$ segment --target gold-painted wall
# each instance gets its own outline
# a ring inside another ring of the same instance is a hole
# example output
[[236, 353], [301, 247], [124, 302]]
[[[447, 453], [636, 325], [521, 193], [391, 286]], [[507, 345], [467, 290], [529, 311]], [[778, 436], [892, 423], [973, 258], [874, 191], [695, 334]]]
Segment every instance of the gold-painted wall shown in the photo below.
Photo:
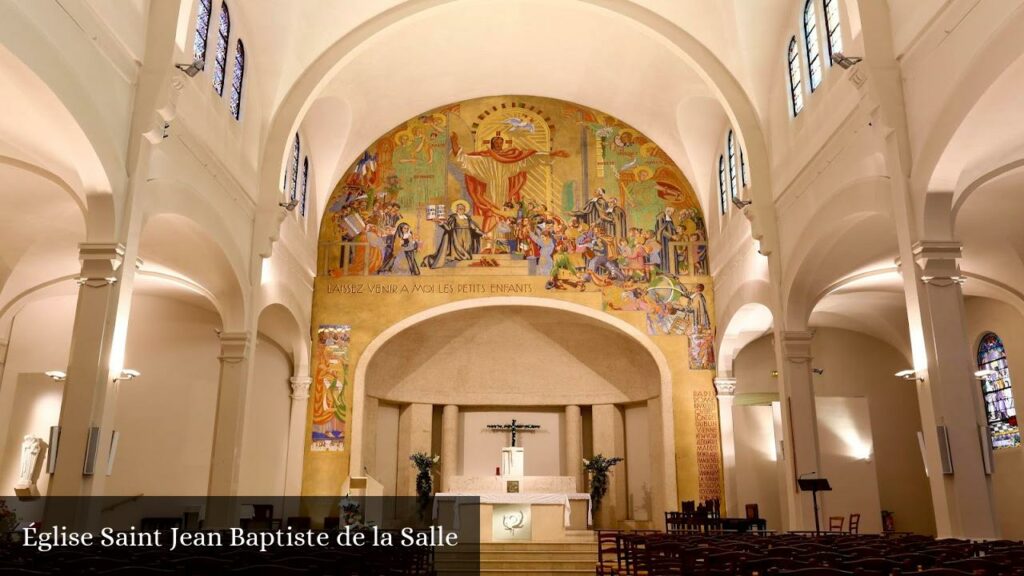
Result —
[[313, 376], [303, 480], [303, 495], [338, 494], [348, 475], [351, 443], [362, 441], [359, 430], [350, 430], [355, 368], [368, 344], [392, 325], [430, 308], [467, 299], [514, 296], [570, 302], [609, 314], [647, 334], [668, 360], [672, 378], [676, 474], [681, 499], [718, 497], [721, 493], [720, 447], [717, 442], [697, 441], [696, 418], [707, 418], [708, 402], [695, 402], [694, 393], [713, 393], [714, 296], [709, 271], [705, 225], [700, 206], [687, 179], [656, 144], [615, 118], [576, 104], [536, 97], [508, 96], [471, 100], [427, 112], [399, 126], [376, 141], [344, 175], [329, 200], [320, 233], [320, 248], [313, 309]]

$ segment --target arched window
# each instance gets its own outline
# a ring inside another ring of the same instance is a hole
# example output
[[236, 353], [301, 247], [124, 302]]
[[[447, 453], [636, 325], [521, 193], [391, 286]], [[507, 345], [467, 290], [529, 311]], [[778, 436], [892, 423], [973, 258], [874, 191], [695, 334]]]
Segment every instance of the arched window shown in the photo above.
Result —
[[988, 425], [990, 431], [993, 449], [998, 449], [1019, 446], [1021, 442], [1005, 349], [1003, 343], [996, 334], [989, 332], [982, 337], [978, 350], [978, 365]]
[[723, 215], [727, 212], [726, 177], [725, 168], [725, 160], [723, 155], [720, 154], [718, 164], [718, 178], [720, 202], [720, 210]]
[[745, 158], [744, 152], [741, 146], [739, 150], [740, 166], [740, 173], [743, 187], [747, 187], [749, 184], [749, 176], [748, 167]]
[[245, 57], [245, 52], [243, 43], [240, 38], [236, 44], [235, 65], [233, 73], [232, 89], [230, 97], [229, 108], [232, 115], [236, 120], [240, 119], [240, 109], [244, 79]]
[[799, 50], [797, 40], [794, 35], [789, 43], [788, 54], [788, 63], [789, 81], [791, 96], [791, 109], [794, 117], [800, 113], [803, 108], [802, 77], [802, 72], [799, 60]]
[[815, 11], [814, 0], [807, 0], [804, 8], [803, 17], [803, 29], [805, 44], [807, 61], [809, 66], [809, 85], [812, 92], [821, 84], [822, 69], [820, 57], [820, 52], [818, 40], [816, 15]]
[[307, 206], [309, 170], [309, 164], [308, 157], [305, 157], [303, 161], [302, 172], [302, 181], [300, 205], [299, 204], [301, 217], [306, 217]]
[[300, 138], [298, 133], [296, 133], [293, 146], [293, 151], [290, 183], [290, 191], [289, 196], [290, 200], [297, 200], [297, 191], [300, 153]]
[[729, 177], [729, 187], [731, 198], [738, 198], [738, 184], [737, 163], [735, 141], [734, 132], [730, 129], [727, 136], [728, 169]]
[[826, 29], [829, 60], [830, 65], [834, 54], [842, 52], [842, 33], [840, 23], [839, 0], [824, 0], [824, 13]]
[[196, 19], [195, 36], [193, 45], [194, 55], [194, 60], [205, 62], [206, 58], [208, 36], [211, 13], [211, 0], [199, 0]]
[[220, 20], [218, 31], [219, 36], [215, 61], [213, 80], [213, 86], [218, 95], [223, 94], [228, 46], [228, 40], [230, 33], [230, 18], [228, 8], [226, 3], [222, 3], [221, 7]]

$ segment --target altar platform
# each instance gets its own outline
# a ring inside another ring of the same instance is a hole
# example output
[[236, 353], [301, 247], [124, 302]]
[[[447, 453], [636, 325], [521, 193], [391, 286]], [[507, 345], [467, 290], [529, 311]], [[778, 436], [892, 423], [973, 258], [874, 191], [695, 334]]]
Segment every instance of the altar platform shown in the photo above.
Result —
[[461, 505], [479, 502], [480, 542], [522, 541], [547, 542], [571, 541], [580, 538], [580, 534], [589, 535], [588, 529], [592, 524], [590, 495], [586, 493], [565, 493], [523, 492], [516, 493], [486, 492], [446, 492], [435, 494], [433, 516], [436, 523], [458, 530], [464, 514], [473, 513], [474, 507]]

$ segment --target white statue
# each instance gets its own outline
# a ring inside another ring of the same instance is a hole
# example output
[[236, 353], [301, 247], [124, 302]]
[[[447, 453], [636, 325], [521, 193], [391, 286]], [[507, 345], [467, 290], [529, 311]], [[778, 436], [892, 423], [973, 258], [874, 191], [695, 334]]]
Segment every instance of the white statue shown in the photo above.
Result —
[[29, 489], [35, 484], [34, 477], [37, 460], [41, 451], [41, 439], [30, 435], [26, 435], [23, 440], [21, 454], [21, 464], [19, 476], [14, 488], [17, 489]]

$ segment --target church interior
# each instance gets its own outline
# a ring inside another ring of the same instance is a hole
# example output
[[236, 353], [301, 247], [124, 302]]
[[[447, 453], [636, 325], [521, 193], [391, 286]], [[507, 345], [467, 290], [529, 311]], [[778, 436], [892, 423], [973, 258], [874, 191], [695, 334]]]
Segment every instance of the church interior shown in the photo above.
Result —
[[[481, 574], [743, 574], [816, 566], [830, 575], [959, 568], [960, 573], [1015, 574], [1024, 563], [1024, 458], [1011, 375], [1024, 374], [1024, 199], [1024, 76], [1024, 0], [298, 0], [0, 0], [0, 523], [0, 544], [30, 523], [46, 526], [51, 497], [102, 497], [118, 504], [148, 497], [231, 498], [240, 505], [203, 507], [205, 527], [226, 530], [266, 510], [268, 526], [339, 527], [338, 498], [433, 497], [433, 521], [478, 520]], [[359, 520], [385, 526], [394, 518], [368, 505]], [[768, 541], [792, 554], [765, 557]], [[68, 525], [97, 520], [71, 511]]]

